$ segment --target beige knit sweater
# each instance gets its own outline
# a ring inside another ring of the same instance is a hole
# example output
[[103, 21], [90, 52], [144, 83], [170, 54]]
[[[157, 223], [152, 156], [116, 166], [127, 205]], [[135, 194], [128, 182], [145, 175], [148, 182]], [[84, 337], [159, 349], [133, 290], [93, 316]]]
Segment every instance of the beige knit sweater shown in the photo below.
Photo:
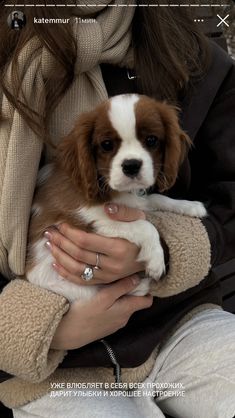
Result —
[[[16, 377], [0, 384], [0, 400], [10, 407], [19, 406], [39, 397], [50, 390], [50, 382], [61, 381], [113, 381], [112, 370], [103, 368], [93, 369], [86, 368], [70, 370], [56, 369], [67, 353], [63, 351], [50, 349], [51, 340], [60, 321], [70, 307], [65, 298], [35, 286], [23, 280], [16, 278], [6, 286], [0, 296], [0, 368]], [[15, 275], [23, 275], [28, 223], [32, 198], [36, 179], [42, 146], [41, 142], [30, 130], [15, 110], [11, 108], [7, 100], [0, 95], [0, 103], [8, 122], [0, 124], [0, 192], [1, 200], [0, 215], [1, 219], [0, 232], [0, 272], [10, 279]], [[161, 297], [177, 294], [199, 283], [208, 273], [210, 266], [210, 244], [205, 228], [199, 219], [189, 218], [177, 215], [158, 212], [148, 215], [148, 220], [156, 226], [169, 247], [170, 255], [170, 266], [167, 276], [152, 288], [152, 293]], [[106, 95], [100, 69], [97, 62], [113, 62], [103, 45], [95, 65], [87, 74], [77, 71], [76, 77], [72, 85], [53, 113], [50, 123], [51, 136], [55, 143], [72, 128], [75, 119], [80, 112], [91, 108]], [[49, 61], [44, 50], [40, 56], [36, 56], [30, 69], [21, 68], [25, 73], [24, 81], [28, 100], [34, 106], [42, 89], [44, 89], [43, 72], [47, 67]], [[143, 380], [151, 370], [157, 352], [157, 348], [145, 364], [137, 368], [123, 370], [123, 381], [134, 381]], [[120, 33], [120, 39], [125, 43], [118, 46], [119, 62], [125, 63], [125, 56], [129, 61], [128, 39]], [[114, 52], [117, 40], [111, 32], [107, 40], [108, 47]], [[85, 100], [87, 89], [95, 85], [94, 94], [89, 95], [89, 101]], [[33, 75], [34, 88], [27, 89], [28, 77]], [[125, 34], [132, 18], [128, 15], [126, 19]], [[124, 18], [120, 13], [115, 24], [120, 25]], [[33, 39], [31, 47], [37, 46], [37, 40]], [[110, 45], [110, 38], [114, 43], [112, 49]], [[105, 16], [106, 25], [109, 17]], [[93, 35], [97, 35], [97, 27]]]

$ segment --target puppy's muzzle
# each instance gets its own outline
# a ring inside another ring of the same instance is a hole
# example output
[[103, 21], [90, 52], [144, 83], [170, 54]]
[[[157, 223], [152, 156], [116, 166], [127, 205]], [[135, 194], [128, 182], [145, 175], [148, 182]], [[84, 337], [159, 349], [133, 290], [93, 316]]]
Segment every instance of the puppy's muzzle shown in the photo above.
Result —
[[128, 177], [133, 178], [137, 176], [141, 168], [142, 164], [142, 160], [132, 159], [127, 159], [123, 161], [122, 166], [122, 170], [124, 174]]

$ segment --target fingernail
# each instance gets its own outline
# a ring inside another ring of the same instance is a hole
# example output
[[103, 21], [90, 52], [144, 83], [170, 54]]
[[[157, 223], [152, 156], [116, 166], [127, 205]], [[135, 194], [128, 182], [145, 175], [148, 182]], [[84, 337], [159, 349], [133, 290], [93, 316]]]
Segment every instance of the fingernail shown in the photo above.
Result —
[[55, 263], [53, 263], [52, 266], [57, 272], [59, 270], [59, 266]]
[[132, 276], [132, 281], [134, 285], [136, 285], [140, 283], [140, 278], [138, 276], [134, 276], [133, 278]]
[[110, 203], [106, 203], [105, 206], [105, 210], [107, 213], [114, 214], [118, 212], [118, 208], [119, 209], [117, 204]]
[[50, 250], [51, 250], [52, 246], [50, 242], [48, 241], [45, 243], [45, 247]]
[[47, 239], [51, 240], [52, 236], [52, 235], [49, 231], [45, 231], [44, 234], [44, 235]]

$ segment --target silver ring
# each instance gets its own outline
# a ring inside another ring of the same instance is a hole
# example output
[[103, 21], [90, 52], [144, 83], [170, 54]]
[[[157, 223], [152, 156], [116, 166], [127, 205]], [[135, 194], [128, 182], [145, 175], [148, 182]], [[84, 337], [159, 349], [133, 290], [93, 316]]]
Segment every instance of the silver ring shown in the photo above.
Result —
[[96, 253], [96, 265], [94, 267], [95, 270], [99, 270], [100, 269], [99, 264], [99, 258], [100, 254], [98, 253]]
[[86, 266], [82, 274], [81, 273], [81, 278], [85, 281], [89, 281], [93, 279], [94, 275], [93, 271], [93, 267], [88, 265], [86, 265]]

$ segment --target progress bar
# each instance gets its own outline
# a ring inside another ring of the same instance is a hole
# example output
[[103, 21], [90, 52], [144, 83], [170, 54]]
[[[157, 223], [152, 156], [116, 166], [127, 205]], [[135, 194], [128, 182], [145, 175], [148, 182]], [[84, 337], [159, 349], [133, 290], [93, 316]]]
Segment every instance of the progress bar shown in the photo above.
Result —
[[3, 6], [8, 7], [77, 7], [130, 7], [229, 7], [232, 5], [228, 4], [107, 4], [73, 4], [6, 4]]

